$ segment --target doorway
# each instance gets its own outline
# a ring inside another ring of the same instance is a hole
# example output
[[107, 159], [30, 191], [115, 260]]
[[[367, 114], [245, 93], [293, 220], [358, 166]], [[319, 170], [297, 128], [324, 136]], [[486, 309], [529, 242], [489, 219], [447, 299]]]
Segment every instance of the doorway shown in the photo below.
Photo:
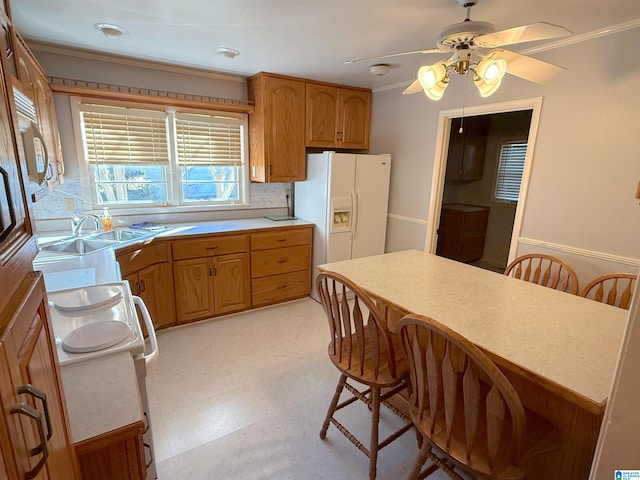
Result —
[[[441, 112], [432, 185], [432, 192], [425, 250], [433, 253], [501, 273], [516, 254], [537, 128], [541, 98], [468, 108], [463, 112], [454, 110]], [[519, 156], [522, 180], [519, 186], [506, 185], [504, 171]]]

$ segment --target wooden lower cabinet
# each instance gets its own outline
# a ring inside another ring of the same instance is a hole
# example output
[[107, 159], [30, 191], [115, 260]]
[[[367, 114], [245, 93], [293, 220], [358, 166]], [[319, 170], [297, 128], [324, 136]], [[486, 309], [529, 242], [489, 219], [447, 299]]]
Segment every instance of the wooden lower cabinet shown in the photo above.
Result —
[[[172, 247], [174, 261], [173, 265], [177, 318], [179, 323], [194, 321], [250, 308], [249, 257], [247, 251], [247, 238], [243, 235], [214, 236], [189, 240], [174, 241]], [[220, 255], [211, 255], [212, 252], [221, 253]]]
[[[147, 244], [125, 248], [116, 252], [116, 257], [120, 267], [122, 278], [129, 282], [132, 293], [142, 298], [146, 305], [156, 330], [176, 325], [174, 292], [172, 267], [169, 261], [168, 242], [161, 241]], [[147, 330], [142, 324], [145, 335]]]
[[438, 234], [437, 255], [463, 262], [468, 262], [479, 260], [483, 255], [490, 207], [464, 204], [447, 204], [442, 207]]
[[75, 444], [82, 480], [146, 480], [146, 473], [143, 439], [144, 424], [139, 422]]
[[61, 383], [43, 278], [41, 272], [30, 272], [25, 277], [0, 317], [1, 334], [0, 339], [0, 391], [3, 411], [0, 443], [4, 459], [5, 478], [27, 479], [31, 478], [52, 480], [76, 478], [76, 459], [71, 445], [66, 406], [61, 387]]
[[253, 306], [260, 306], [272, 304], [303, 297], [309, 294], [311, 286], [311, 244], [312, 226], [302, 228], [290, 229], [280, 229], [270, 232], [251, 234], [251, 289]]

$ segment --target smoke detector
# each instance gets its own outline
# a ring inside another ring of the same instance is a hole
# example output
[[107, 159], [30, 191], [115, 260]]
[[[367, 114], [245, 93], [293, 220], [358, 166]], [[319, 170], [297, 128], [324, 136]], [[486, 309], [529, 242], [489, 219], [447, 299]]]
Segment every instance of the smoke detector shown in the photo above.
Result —
[[387, 64], [378, 64], [370, 66], [370, 73], [374, 75], [381, 76], [387, 74], [390, 70], [390, 66]]
[[94, 24], [94, 27], [99, 30], [108, 38], [118, 38], [129, 33], [127, 29], [121, 26], [113, 24], [103, 23]]
[[219, 47], [214, 51], [218, 54], [222, 56], [227, 58], [232, 59], [239, 55], [241, 53], [240, 52], [234, 49], [229, 48], [225, 47]]

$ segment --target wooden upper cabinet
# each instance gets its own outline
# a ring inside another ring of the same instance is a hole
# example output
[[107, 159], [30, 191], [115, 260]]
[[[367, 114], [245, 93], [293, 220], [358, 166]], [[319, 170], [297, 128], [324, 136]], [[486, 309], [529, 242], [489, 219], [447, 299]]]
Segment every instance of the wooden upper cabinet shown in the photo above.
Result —
[[468, 182], [482, 179], [483, 173], [486, 145], [489, 125], [487, 116], [471, 116], [464, 119], [463, 132], [459, 133], [461, 125], [461, 118], [452, 118], [445, 179], [448, 181]]
[[306, 147], [357, 149], [367, 149], [369, 145], [369, 139], [372, 97], [368, 90], [339, 87], [331, 85], [319, 84], [309, 82], [306, 86]]
[[305, 144], [304, 137], [305, 115], [305, 84], [302, 80], [265, 73], [260, 73], [247, 79], [249, 101], [255, 102], [255, 111], [249, 117], [250, 161], [250, 177], [253, 182], [284, 182], [301, 181], [305, 179]]

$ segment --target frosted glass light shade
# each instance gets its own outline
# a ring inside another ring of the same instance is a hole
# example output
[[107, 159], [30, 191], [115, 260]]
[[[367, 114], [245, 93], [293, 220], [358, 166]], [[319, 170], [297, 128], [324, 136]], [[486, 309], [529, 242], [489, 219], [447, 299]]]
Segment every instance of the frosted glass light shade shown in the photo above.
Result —
[[445, 62], [439, 62], [433, 65], [421, 67], [418, 72], [418, 79], [427, 97], [433, 100], [439, 100], [442, 96], [448, 84], [447, 67]]
[[474, 82], [480, 93], [484, 97], [490, 96], [492, 94], [498, 89], [505, 74], [507, 69], [507, 62], [503, 59], [496, 59], [488, 57], [481, 61], [476, 68], [476, 74], [474, 77]]

